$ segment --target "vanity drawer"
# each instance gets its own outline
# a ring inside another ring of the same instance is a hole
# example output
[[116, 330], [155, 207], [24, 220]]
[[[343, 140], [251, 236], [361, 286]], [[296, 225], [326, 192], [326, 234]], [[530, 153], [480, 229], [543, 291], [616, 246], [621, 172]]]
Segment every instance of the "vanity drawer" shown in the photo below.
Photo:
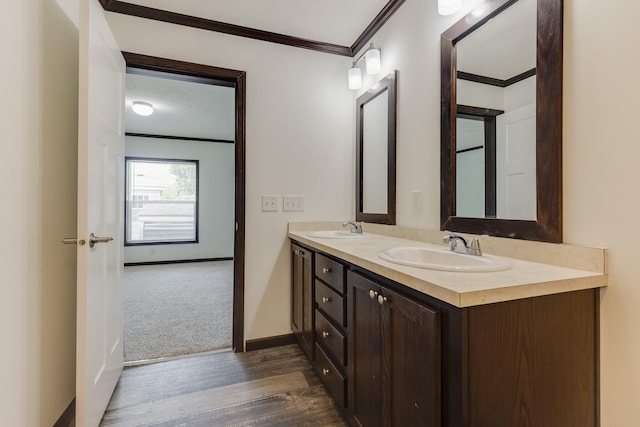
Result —
[[346, 381], [341, 372], [328, 358], [321, 348], [316, 343], [316, 369], [322, 381], [337, 405], [342, 408], [346, 407], [345, 402]]
[[316, 279], [315, 284], [315, 300], [318, 308], [322, 311], [331, 319], [339, 325], [346, 326], [345, 322], [344, 303], [343, 296], [320, 281]]
[[326, 351], [328, 355], [332, 357], [334, 361], [343, 366], [346, 364], [345, 355], [345, 339], [341, 332], [330, 323], [320, 311], [316, 311], [316, 320], [315, 324], [316, 342], [320, 343]]
[[344, 278], [344, 266], [341, 264], [321, 254], [316, 254], [315, 265], [315, 276], [336, 290], [341, 293], [345, 293], [346, 290], [346, 286]]

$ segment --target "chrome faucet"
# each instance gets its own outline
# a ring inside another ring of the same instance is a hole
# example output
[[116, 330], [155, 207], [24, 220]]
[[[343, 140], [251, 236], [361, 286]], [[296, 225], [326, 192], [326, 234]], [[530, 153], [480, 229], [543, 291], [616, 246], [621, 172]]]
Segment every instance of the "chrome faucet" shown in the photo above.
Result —
[[356, 223], [351, 221], [346, 221], [343, 223], [343, 227], [346, 227], [347, 225], [351, 225], [351, 232], [354, 233], [358, 234], [362, 234], [362, 225]]
[[480, 246], [479, 240], [488, 237], [487, 235], [481, 235], [475, 237], [469, 242], [461, 236], [449, 231], [445, 231], [445, 234], [442, 239], [443, 243], [450, 244], [450, 250], [455, 253], [459, 240], [463, 245], [466, 253], [470, 255], [478, 256], [482, 256], [482, 252]]

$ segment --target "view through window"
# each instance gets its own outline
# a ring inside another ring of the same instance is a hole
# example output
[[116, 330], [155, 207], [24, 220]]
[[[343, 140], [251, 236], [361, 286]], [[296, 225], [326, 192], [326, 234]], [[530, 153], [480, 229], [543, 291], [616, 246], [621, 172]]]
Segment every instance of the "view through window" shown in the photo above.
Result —
[[198, 198], [198, 160], [181, 160], [134, 158], [126, 158], [126, 218], [125, 245], [176, 243], [195, 243], [198, 239]]

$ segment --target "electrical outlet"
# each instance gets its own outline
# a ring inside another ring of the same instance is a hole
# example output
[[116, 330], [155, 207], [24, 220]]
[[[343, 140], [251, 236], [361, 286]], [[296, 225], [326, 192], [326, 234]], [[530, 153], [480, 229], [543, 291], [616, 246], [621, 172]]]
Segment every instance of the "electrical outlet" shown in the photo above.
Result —
[[304, 196], [298, 195], [283, 195], [283, 211], [304, 211]]
[[262, 211], [265, 212], [277, 212], [278, 210], [278, 196], [276, 195], [262, 195]]
[[412, 197], [414, 210], [417, 212], [422, 212], [423, 208], [423, 194], [421, 190], [416, 190], [412, 192]]

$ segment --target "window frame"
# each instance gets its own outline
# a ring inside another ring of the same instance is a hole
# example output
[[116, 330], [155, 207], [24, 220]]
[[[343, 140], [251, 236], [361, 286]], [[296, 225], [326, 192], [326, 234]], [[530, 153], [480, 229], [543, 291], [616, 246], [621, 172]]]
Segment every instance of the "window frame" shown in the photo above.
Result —
[[[124, 182], [125, 186], [124, 191], [124, 247], [149, 246], [172, 245], [179, 244], [199, 244], [199, 212], [200, 198], [199, 189], [200, 161], [196, 159], [184, 159], [166, 158], [133, 156], [125, 156], [124, 161], [124, 165], [125, 177]], [[129, 174], [128, 165], [130, 161], [136, 161], [154, 163], [180, 163], [193, 164], [196, 168], [195, 175], [195, 195], [194, 218], [194, 239], [182, 240], [165, 240], [143, 241], [130, 241], [128, 233], [130, 227], [129, 222], [129, 202], [137, 202], [139, 201], [128, 200], [129, 194]]]

